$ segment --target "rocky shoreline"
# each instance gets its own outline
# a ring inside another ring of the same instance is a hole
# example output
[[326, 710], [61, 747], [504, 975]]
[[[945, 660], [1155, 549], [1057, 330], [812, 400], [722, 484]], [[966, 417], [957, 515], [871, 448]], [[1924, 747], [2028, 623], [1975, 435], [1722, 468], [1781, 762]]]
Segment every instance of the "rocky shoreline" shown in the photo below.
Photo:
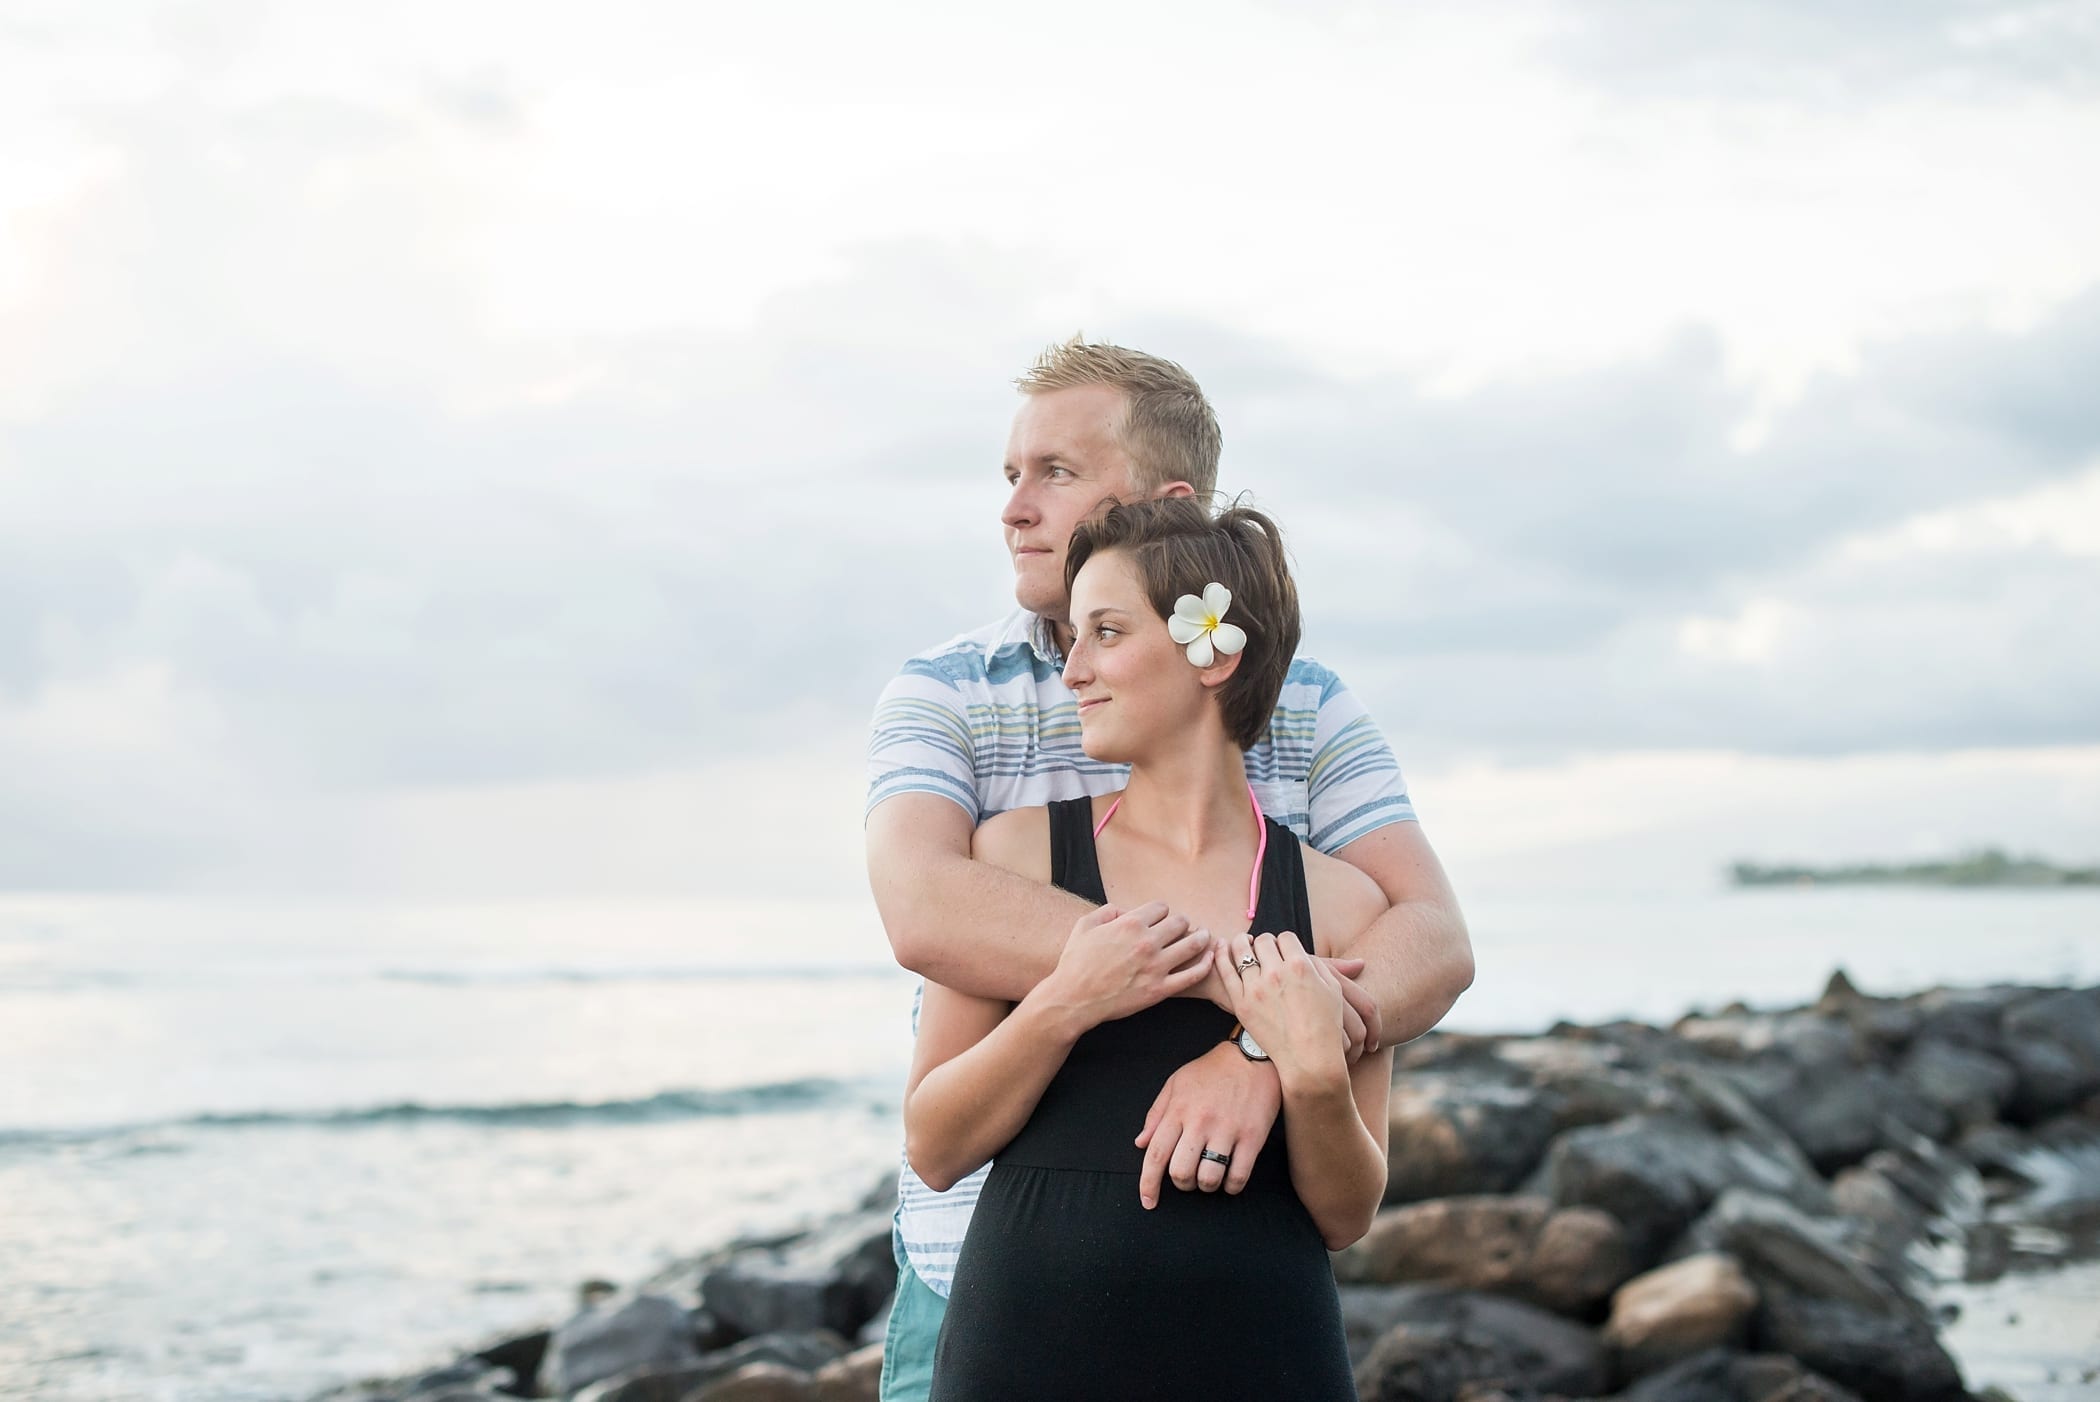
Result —
[[[1939, 1336], [1952, 1316], [1940, 1289], [2100, 1253], [2100, 988], [1941, 988], [1900, 998], [1865, 997], [1839, 972], [1817, 1004], [1793, 1010], [1691, 1013], [1666, 1030], [1628, 1021], [1506, 1037], [1433, 1033], [1399, 1049], [1386, 1203], [1366, 1238], [1333, 1258], [1361, 1396], [1368, 1402], [1520, 1402], [1609, 1397], [1631, 1402], [1947, 1402], [1973, 1395]], [[893, 1265], [890, 1258], [891, 1181], [851, 1213], [795, 1237], [734, 1243], [626, 1287], [591, 1281], [573, 1318], [474, 1347], [448, 1367], [329, 1392], [325, 1402], [478, 1402], [495, 1396], [560, 1397], [579, 1402], [873, 1402]]]

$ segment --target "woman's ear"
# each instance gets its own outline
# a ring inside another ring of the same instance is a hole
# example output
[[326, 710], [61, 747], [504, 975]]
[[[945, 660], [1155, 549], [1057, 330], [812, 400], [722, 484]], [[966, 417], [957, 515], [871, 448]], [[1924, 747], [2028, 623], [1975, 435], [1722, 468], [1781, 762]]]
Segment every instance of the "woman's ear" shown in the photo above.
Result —
[[1216, 655], [1212, 664], [1198, 671], [1199, 680], [1205, 688], [1215, 690], [1235, 675], [1244, 655], [1243, 650], [1237, 653]]

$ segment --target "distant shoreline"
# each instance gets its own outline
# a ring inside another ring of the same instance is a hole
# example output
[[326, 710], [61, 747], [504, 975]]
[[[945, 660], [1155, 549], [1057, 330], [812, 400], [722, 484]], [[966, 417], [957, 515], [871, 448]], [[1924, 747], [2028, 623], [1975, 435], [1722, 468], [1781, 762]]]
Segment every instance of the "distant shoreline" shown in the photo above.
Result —
[[1866, 864], [1826, 867], [1761, 864], [1739, 860], [1730, 867], [1731, 882], [1738, 886], [1827, 885], [1875, 885], [1898, 884], [1974, 887], [2100, 887], [2100, 867], [2063, 867], [2037, 857], [2013, 857], [1997, 849], [1984, 849], [1952, 859], [1895, 865]]

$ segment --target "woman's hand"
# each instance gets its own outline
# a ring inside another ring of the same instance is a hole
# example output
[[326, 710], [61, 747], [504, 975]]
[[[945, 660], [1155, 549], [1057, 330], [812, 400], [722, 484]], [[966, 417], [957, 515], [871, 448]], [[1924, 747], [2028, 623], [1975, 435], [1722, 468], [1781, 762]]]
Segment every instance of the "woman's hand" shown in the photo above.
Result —
[[1288, 1097], [1295, 1082], [1304, 1085], [1347, 1085], [1350, 1041], [1345, 1024], [1346, 1003], [1337, 978], [1322, 961], [1308, 955], [1293, 932], [1279, 935], [1235, 935], [1218, 945], [1213, 962], [1232, 1000], [1232, 1011], [1275, 1063]]
[[1211, 971], [1211, 937], [1206, 930], [1190, 931], [1186, 919], [1172, 914], [1164, 903], [1152, 903], [1127, 913], [1106, 905], [1077, 920], [1066, 941], [1058, 965], [1031, 996], [1067, 1012], [1073, 1036], [1097, 1025], [1130, 1015], [1201, 984]]

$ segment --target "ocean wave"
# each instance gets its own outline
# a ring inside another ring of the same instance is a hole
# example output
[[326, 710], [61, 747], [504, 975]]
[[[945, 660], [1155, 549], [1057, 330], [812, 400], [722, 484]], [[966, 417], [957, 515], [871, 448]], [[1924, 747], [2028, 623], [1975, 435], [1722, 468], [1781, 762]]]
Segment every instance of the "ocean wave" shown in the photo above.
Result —
[[775, 980], [825, 982], [908, 977], [894, 965], [873, 964], [805, 966], [663, 966], [391, 967], [346, 971], [335, 965], [289, 962], [233, 967], [220, 964], [210, 969], [29, 968], [0, 971], [0, 993], [71, 993], [119, 989], [147, 991], [199, 987], [222, 988], [232, 981], [286, 985], [338, 984], [344, 977], [436, 987], [499, 988], [557, 984], [744, 982]]
[[667, 1090], [648, 1096], [594, 1102], [562, 1100], [447, 1105], [405, 1101], [373, 1106], [310, 1110], [267, 1110], [209, 1113], [150, 1123], [78, 1129], [0, 1129], [0, 1148], [78, 1144], [170, 1130], [204, 1131], [280, 1127], [356, 1128], [446, 1122], [491, 1127], [583, 1127], [772, 1113], [880, 1101], [884, 1088], [872, 1082], [809, 1078], [747, 1087]]
[[646, 966], [610, 967], [560, 966], [509, 968], [385, 968], [375, 974], [381, 980], [439, 985], [499, 985], [503, 984], [691, 981], [802, 980], [835, 980], [902, 976], [894, 965], [869, 964], [826, 966]]

